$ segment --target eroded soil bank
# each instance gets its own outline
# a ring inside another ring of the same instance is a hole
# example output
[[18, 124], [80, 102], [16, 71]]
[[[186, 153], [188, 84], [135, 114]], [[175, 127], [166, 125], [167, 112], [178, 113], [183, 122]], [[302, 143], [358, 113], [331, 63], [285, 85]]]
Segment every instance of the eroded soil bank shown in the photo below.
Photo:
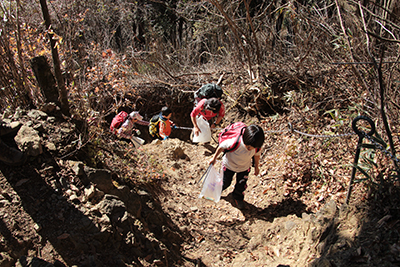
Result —
[[[0, 266], [29, 266], [87, 266], [398, 266], [400, 262], [398, 193], [396, 187], [391, 186], [383, 190], [381, 195], [366, 191], [362, 183], [354, 187], [350, 206], [343, 204], [351, 169], [345, 164], [351, 162], [357, 140], [352, 137], [327, 143], [318, 139], [304, 138], [285, 130], [288, 121], [296, 121], [296, 127], [304, 126], [296, 114], [283, 114], [278, 118], [258, 119], [231, 111], [226, 116], [225, 123], [238, 120], [260, 124], [266, 130], [283, 130], [279, 133], [268, 133], [262, 159], [261, 175], [257, 177], [251, 173], [245, 197], [246, 209], [240, 211], [231, 201], [232, 186], [223, 192], [221, 201], [215, 203], [198, 197], [201, 189], [197, 181], [206, 169], [209, 160], [217, 146], [214, 141], [206, 145], [192, 143], [178, 132], [170, 139], [163, 142], [147, 142], [138, 150], [109, 134], [105, 125], [100, 139], [80, 144], [81, 124], [63, 119], [49, 112], [23, 111], [10, 115], [9, 120], [18, 121], [37, 132], [42, 149], [23, 166], [15, 168], [0, 164], [1, 176], [0, 214], [1, 252]], [[173, 119], [179, 126], [191, 126], [178, 111]], [[315, 168], [324, 168], [327, 177], [316, 177]], [[179, 110], [186, 114], [192, 104], [184, 102]], [[319, 130], [334, 123], [327, 118]], [[312, 120], [315, 114], [301, 114]], [[141, 112], [149, 116], [152, 112]]]

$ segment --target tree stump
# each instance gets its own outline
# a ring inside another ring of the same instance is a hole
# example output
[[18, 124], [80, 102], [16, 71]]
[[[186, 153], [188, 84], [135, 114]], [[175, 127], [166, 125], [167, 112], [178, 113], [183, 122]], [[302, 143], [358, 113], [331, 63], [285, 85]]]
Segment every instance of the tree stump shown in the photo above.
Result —
[[31, 59], [30, 62], [33, 71], [46, 103], [53, 102], [58, 106], [60, 106], [59, 95], [54, 76], [52, 72], [49, 64], [44, 56], [39, 56]]

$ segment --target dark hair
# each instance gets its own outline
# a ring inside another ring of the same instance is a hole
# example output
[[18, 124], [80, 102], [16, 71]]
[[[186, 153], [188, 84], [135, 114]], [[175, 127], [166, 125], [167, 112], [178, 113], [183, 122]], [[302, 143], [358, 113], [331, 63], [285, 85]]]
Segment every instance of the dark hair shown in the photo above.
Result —
[[264, 142], [264, 138], [265, 138], [263, 129], [259, 126], [253, 124], [248, 126], [247, 126], [243, 134], [243, 141], [245, 145], [247, 145], [251, 146], [255, 148], [261, 148]]
[[167, 116], [172, 113], [172, 110], [170, 109], [166, 106], [165, 106], [161, 109], [161, 113], [163, 116]]
[[207, 99], [205, 103], [205, 109], [210, 110], [215, 113], [218, 113], [221, 107], [221, 102], [216, 98], [209, 98], [211, 99]]

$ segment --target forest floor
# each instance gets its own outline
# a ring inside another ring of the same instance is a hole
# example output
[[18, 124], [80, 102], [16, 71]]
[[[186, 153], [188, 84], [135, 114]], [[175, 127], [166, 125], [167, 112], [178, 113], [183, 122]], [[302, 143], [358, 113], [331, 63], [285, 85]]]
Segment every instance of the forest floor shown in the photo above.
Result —
[[[300, 136], [288, 130], [277, 133], [267, 133], [259, 176], [250, 175], [245, 193], [245, 208], [241, 210], [236, 207], [231, 196], [233, 185], [223, 192], [218, 203], [198, 197], [202, 188], [198, 182], [217, 146], [214, 140], [208, 144], [196, 144], [176, 138], [146, 143], [136, 152], [131, 145], [113, 138], [96, 149], [110, 160], [103, 164], [113, 171], [99, 174], [100, 168], [84, 169], [89, 182], [85, 182], [81, 172], [71, 167], [79, 161], [65, 161], [47, 145], [40, 157], [31, 158], [24, 166], [15, 168], [0, 164], [0, 218], [0, 266], [69, 266], [300, 266], [400, 266], [400, 246], [399, 231], [400, 223], [398, 187], [391, 186], [379, 197], [363, 183], [354, 186], [348, 206], [345, 201], [357, 139], [355, 135], [325, 140]], [[50, 126], [45, 124], [46, 140], [64, 139], [71, 143], [75, 129], [72, 124], [55, 123]], [[115, 169], [134, 168], [138, 177], [154, 172], [159, 173], [147, 182], [125, 183], [115, 177]], [[289, 114], [260, 121], [265, 130], [286, 130], [287, 122], [293, 119]], [[113, 155], [125, 154], [132, 150], [133, 155], [141, 160], [134, 161], [112, 162]], [[240, 119], [236, 113], [231, 112], [226, 115], [226, 122]], [[112, 212], [119, 208], [126, 212], [119, 216]], [[88, 193], [94, 184], [97, 198]], [[322, 124], [334, 124], [327, 118]], [[93, 172], [98, 176], [91, 180]], [[108, 213], [107, 208], [115, 209]]]

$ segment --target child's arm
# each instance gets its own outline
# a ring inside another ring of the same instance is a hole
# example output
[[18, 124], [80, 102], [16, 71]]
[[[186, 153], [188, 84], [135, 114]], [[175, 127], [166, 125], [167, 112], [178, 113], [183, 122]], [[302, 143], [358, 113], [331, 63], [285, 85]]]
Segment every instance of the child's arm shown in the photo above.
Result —
[[218, 116], [214, 124], [213, 125], [215, 126], [210, 128], [215, 128], [217, 124], [218, 125], [220, 123], [223, 118], [223, 116]]
[[197, 124], [196, 117], [191, 117], [191, 120], [194, 126], [193, 130], [194, 132], [194, 136], [198, 136], [201, 131], [198, 126]]
[[225, 115], [225, 108], [224, 104], [220, 101], [221, 102], [221, 106], [219, 111], [218, 116], [215, 122], [216, 125], [218, 125], [221, 121]]
[[219, 146], [216, 151], [213, 157], [209, 162], [210, 165], [214, 165], [217, 158], [218, 158], [219, 154], [221, 154], [223, 151], [225, 149]]
[[254, 167], [255, 169], [254, 174], [256, 177], [259, 173], [259, 167], [260, 155], [255, 155], [254, 158]]
[[118, 129], [117, 134], [119, 137], [120, 138], [124, 138], [129, 139], [131, 134], [130, 135], [130, 131], [128, 131], [128, 129], [124, 126], [120, 126], [122, 127]]
[[160, 137], [164, 140], [168, 138], [168, 137], [165, 132], [166, 131], [165, 129], [165, 125], [164, 123], [160, 121], [159, 126], [159, 133]]
[[194, 128], [193, 127], [194, 136], [198, 136], [201, 131], [198, 126], [196, 118], [200, 113], [203, 108], [204, 104], [206, 100], [207, 99], [202, 99], [192, 111], [190, 114], [191, 120], [193, 124]]
[[159, 124], [158, 125], [158, 133], [160, 136], [162, 140], [164, 140], [168, 138], [166, 134], [165, 133], [165, 127], [164, 123], [160, 120]]

